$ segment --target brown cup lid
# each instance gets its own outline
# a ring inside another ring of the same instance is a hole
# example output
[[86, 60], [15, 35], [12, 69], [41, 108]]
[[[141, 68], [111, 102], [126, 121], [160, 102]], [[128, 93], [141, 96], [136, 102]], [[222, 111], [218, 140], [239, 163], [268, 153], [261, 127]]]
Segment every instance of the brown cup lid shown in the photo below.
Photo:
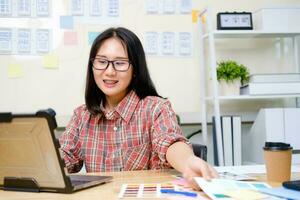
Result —
[[289, 150], [293, 148], [289, 145], [291, 144], [279, 142], [265, 142], [265, 146], [262, 148], [265, 150], [277, 151], [282, 150]]

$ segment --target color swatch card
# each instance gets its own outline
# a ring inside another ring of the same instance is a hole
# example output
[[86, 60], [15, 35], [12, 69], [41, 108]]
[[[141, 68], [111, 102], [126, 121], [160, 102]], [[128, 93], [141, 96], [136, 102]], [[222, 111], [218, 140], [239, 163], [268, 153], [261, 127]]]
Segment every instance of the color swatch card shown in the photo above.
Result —
[[230, 180], [222, 179], [213, 179], [209, 181], [207, 181], [204, 179], [200, 177], [195, 177], [195, 179], [200, 188], [212, 199], [214, 200], [218, 200], [222, 197], [222, 200], [227, 200], [236, 199], [236, 196], [240, 197], [238, 199], [256, 200], [261, 199], [266, 199], [268, 195], [261, 194], [258, 189], [266, 188], [270, 188], [270, 187], [267, 183], [261, 182], [239, 181]]
[[220, 172], [218, 173], [220, 178], [225, 179], [232, 180], [241, 181], [252, 180], [256, 180], [256, 178], [245, 174], [239, 174], [228, 172]]
[[183, 190], [180, 187], [170, 183], [166, 183], [158, 184], [152, 183], [150, 184], [123, 184], [120, 191], [118, 198], [147, 198], [159, 198], [171, 196], [194, 197], [197, 197], [197, 193]]

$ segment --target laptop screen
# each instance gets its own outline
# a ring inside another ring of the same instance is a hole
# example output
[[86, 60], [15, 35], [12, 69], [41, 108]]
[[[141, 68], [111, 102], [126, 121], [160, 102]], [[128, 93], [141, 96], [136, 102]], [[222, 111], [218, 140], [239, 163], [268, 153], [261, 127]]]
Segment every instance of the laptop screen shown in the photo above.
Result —
[[65, 184], [62, 169], [60, 166], [58, 152], [55, 148], [53, 137], [55, 137], [50, 132], [49, 126], [46, 118], [37, 117], [31, 116], [33, 117], [19, 117], [13, 118], [11, 122], [6, 122], [0, 123], [0, 185], [4, 185], [4, 177], [25, 177], [34, 178], [38, 183], [40, 187], [55, 188], [65, 188]]

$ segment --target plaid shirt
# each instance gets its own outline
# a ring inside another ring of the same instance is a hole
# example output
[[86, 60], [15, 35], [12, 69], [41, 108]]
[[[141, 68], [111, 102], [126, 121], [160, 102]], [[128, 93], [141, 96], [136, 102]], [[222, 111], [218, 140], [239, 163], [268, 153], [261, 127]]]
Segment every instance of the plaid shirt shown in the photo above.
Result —
[[64, 133], [60, 138], [61, 148], [65, 162], [69, 172], [79, 172], [84, 162], [87, 172], [118, 171], [154, 169], [169, 168], [170, 166], [167, 162], [166, 157], [166, 153], [169, 146], [176, 141], [183, 141], [188, 143], [181, 130], [177, 122], [176, 116], [169, 101], [158, 97], [149, 96], [141, 100], [132, 90], [118, 105], [113, 112], [108, 113], [101, 107], [102, 112], [97, 115], [91, 115], [84, 104], [76, 109], [75, 108], [74, 114]]

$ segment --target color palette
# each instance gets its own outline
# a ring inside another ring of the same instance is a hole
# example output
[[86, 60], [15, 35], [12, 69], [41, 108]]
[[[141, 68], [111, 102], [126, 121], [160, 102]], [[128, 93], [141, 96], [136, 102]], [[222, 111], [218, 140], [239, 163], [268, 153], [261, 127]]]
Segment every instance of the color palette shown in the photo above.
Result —
[[122, 185], [121, 190], [119, 194], [119, 198], [160, 198], [166, 196], [166, 194], [162, 194], [160, 191], [162, 190], [160, 189], [177, 190], [179, 191], [180, 189], [179, 187], [171, 183], [163, 183], [159, 184], [153, 183], [149, 183], [151, 184], [124, 184]]

